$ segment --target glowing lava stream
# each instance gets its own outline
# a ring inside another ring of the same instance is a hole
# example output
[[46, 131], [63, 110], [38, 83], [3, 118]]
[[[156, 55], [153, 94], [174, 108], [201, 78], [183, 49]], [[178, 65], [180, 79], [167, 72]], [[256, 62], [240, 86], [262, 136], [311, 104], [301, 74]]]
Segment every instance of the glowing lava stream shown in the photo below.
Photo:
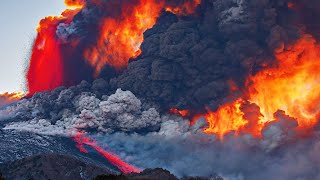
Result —
[[[208, 121], [209, 125], [205, 132], [211, 134], [215, 134], [222, 138], [226, 134], [234, 131], [236, 135], [240, 133], [249, 133], [256, 137], [260, 137], [263, 130], [268, 123], [275, 121], [274, 113], [279, 110], [283, 110], [289, 116], [295, 118], [298, 124], [297, 131], [306, 132], [317, 124], [319, 120], [320, 110], [320, 48], [315, 39], [310, 36], [306, 35], [286, 49], [279, 49], [275, 55], [277, 59], [277, 63], [272, 67], [264, 69], [257, 74], [247, 79], [246, 91], [245, 98], [240, 98], [233, 102], [223, 105], [215, 112], [209, 112], [204, 115]], [[253, 104], [257, 105], [250, 108], [245, 108], [246, 104]], [[248, 118], [247, 113], [255, 114]]]
[[88, 137], [86, 137], [83, 133], [79, 132], [75, 134], [73, 139], [77, 144], [77, 146], [81, 152], [85, 153], [89, 153], [88, 152], [85, 148], [84, 145], [87, 145], [93, 148], [94, 149], [103, 156], [112, 164], [118, 168], [121, 172], [125, 174], [134, 173], [139, 173], [142, 171], [137, 168], [125, 162], [115, 155], [110, 153], [98, 146], [96, 142]]

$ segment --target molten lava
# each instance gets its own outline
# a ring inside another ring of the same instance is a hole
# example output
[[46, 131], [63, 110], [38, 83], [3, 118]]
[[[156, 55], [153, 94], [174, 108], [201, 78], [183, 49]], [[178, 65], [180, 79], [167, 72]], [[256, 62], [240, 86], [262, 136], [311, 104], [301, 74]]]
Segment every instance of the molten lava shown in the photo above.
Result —
[[118, 168], [121, 172], [125, 174], [134, 173], [140, 173], [141, 171], [133, 166], [123, 161], [118, 157], [117, 156], [110, 153], [98, 146], [96, 142], [93, 140], [87, 137], [85, 137], [85, 135], [79, 132], [74, 136], [74, 140], [77, 144], [77, 146], [81, 152], [85, 153], [89, 153], [88, 152], [85, 148], [84, 145], [87, 145], [91, 147], [101, 154], [103, 156], [112, 164]]
[[[320, 108], [319, 102], [320, 98], [320, 47], [316, 40], [310, 36], [306, 35], [287, 49], [277, 50], [276, 54], [277, 63], [273, 67], [267, 68], [261, 71], [257, 74], [248, 78], [246, 88], [246, 101], [240, 98], [233, 102], [223, 105], [215, 112], [210, 112], [205, 115], [209, 123], [209, 127], [204, 132], [217, 135], [221, 138], [226, 134], [232, 132], [236, 134], [243, 133], [250, 133], [256, 137], [260, 137], [262, 131], [267, 124], [276, 120], [273, 114], [279, 110], [282, 110], [291, 117], [295, 118], [298, 124], [297, 131], [307, 131], [315, 126], [319, 122]], [[253, 107], [246, 108], [248, 103]]]
[[[38, 34], [33, 46], [30, 62], [30, 66], [27, 74], [28, 88], [30, 95], [40, 91], [51, 90], [59, 86], [66, 85], [74, 85], [89, 77], [81, 77], [89, 73], [91, 79], [99, 75], [102, 69], [107, 65], [117, 70], [121, 70], [126, 67], [130, 59], [136, 57], [141, 53], [140, 46], [143, 41], [143, 33], [154, 25], [162, 10], [166, 9], [181, 15], [192, 14], [202, 0], [192, 0], [175, 3], [165, 0], [146, 0], [124, 1], [110, 1], [94, 0], [90, 1], [80, 0], [65, 0], [65, 4], [69, 7], [59, 16], [54, 16], [47, 17], [41, 21], [38, 28]], [[88, 37], [81, 37], [84, 35], [78, 35], [76, 30], [69, 27], [78, 23], [88, 12], [89, 6], [97, 12], [95, 22], [84, 27]], [[71, 39], [66, 40], [57, 35], [58, 29], [63, 33], [67, 32], [72, 34]], [[74, 20], [77, 15], [78, 19]]]
[[22, 92], [17, 92], [11, 93], [5, 92], [7, 93], [0, 93], [0, 107], [4, 105], [6, 105], [17, 101], [24, 97], [24, 93]]
[[51, 90], [64, 84], [64, 78], [63, 61], [61, 53], [60, 41], [56, 38], [56, 34], [57, 26], [62, 22], [66, 23], [70, 23], [75, 15], [80, 10], [76, 9], [77, 10], [67, 10], [63, 12], [61, 16], [49, 16], [41, 20], [38, 26], [37, 30], [38, 34], [35, 40], [31, 55], [29, 67], [27, 74], [27, 82], [29, 93], [29, 95], [39, 92], [47, 90]]

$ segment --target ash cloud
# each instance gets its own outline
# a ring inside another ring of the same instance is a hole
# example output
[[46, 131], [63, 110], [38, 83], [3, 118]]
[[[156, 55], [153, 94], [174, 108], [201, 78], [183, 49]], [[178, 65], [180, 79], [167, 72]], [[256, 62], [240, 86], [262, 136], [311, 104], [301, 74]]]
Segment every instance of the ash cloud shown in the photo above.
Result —
[[24, 100], [11, 107], [10, 106], [11, 112], [15, 122], [7, 123], [4, 129], [15, 129], [25, 131], [29, 131], [41, 134], [52, 135], [62, 135], [67, 136], [74, 131], [82, 129], [99, 133], [119, 131], [126, 132], [134, 132], [159, 129], [161, 120], [160, 116], [155, 108], [143, 109], [141, 105], [141, 101], [134, 96], [130, 91], [123, 91], [119, 89], [113, 94], [109, 96], [102, 96], [101, 99], [97, 98], [95, 94], [90, 92], [81, 92], [77, 94], [71, 88], [57, 90], [50, 93], [39, 93], [29, 100]]
[[[241, 91], [244, 87], [246, 76], [255, 74], [264, 68], [275, 64], [274, 52], [281, 52], [305, 33], [309, 33], [317, 38], [316, 27], [309, 24], [308, 13], [316, 12], [318, 2], [311, 0], [306, 4], [299, 0], [292, 1], [298, 8], [289, 8], [287, 0], [203, 0], [196, 16], [180, 17], [168, 12], [164, 12], [155, 26], [144, 34], [145, 40], [141, 46], [142, 54], [129, 64], [126, 70], [119, 75], [109, 76], [101, 75], [104, 79], [95, 80], [92, 84], [84, 81], [78, 85], [69, 88], [61, 87], [51, 92], [37, 93], [32, 98], [23, 100], [5, 109], [14, 117], [0, 122], [7, 129], [11, 129], [35, 132], [35, 133], [67, 136], [75, 130], [82, 130], [87, 132], [98, 141], [100, 145], [118, 154], [130, 163], [142, 168], [159, 167], [167, 168], [179, 176], [192, 175], [210, 176], [216, 173], [223, 175], [227, 179], [307, 179], [319, 179], [319, 159], [317, 153], [320, 147], [319, 130], [315, 129], [313, 134], [306, 138], [301, 138], [295, 130], [297, 122], [280, 110], [273, 116], [278, 121], [268, 124], [262, 133], [261, 139], [256, 139], [248, 134], [241, 134], [237, 137], [231, 133], [221, 142], [213, 135], [204, 134], [203, 130], [207, 125], [203, 118], [190, 127], [190, 122], [179, 117], [167, 115], [165, 111], [172, 107], [202, 111], [206, 108], [213, 110], [230, 99], [230, 88], [227, 80], [233, 80], [240, 89], [240, 92], [233, 92], [232, 96], [242, 96]], [[84, 30], [97, 21], [100, 11], [88, 3], [87, 7], [76, 16], [74, 22], [68, 25], [60, 24], [57, 33], [60, 39], [69, 43], [76, 36], [85, 37], [95, 29]], [[106, 74], [113, 72], [110, 68], [105, 68]], [[95, 37], [88, 37], [89, 42], [94, 42]], [[115, 77], [109, 82], [109, 77]], [[304, 12], [309, 9], [313, 11]]]
[[60, 136], [70, 136], [79, 130], [87, 132], [90, 137], [95, 139], [100, 146], [117, 154], [126, 161], [140, 168], [147, 168], [160, 167], [168, 169], [178, 176], [213, 176], [217, 173], [227, 179], [233, 179], [237, 180], [262, 178], [259, 179], [318, 179], [319, 175], [317, 152], [320, 146], [318, 131], [307, 139], [301, 138], [296, 133], [295, 129], [297, 125], [295, 120], [288, 116], [283, 111], [279, 111], [273, 116], [278, 120], [267, 125], [262, 134], [262, 139], [257, 139], [248, 134], [235, 135], [230, 133], [221, 141], [214, 135], [204, 134], [203, 129], [209, 126], [204, 118], [200, 118], [195, 124], [190, 126], [189, 120], [166, 114], [160, 115], [156, 109], [138, 99], [132, 92], [119, 89], [109, 94], [99, 95], [94, 93], [98, 84], [105, 84], [101, 79], [91, 84], [84, 82], [75, 87], [65, 88], [59, 88], [51, 92], [35, 94], [31, 99], [24, 99], [17, 103], [7, 107], [5, 111], [11, 115], [9, 119], [1, 121], [2, 126], [6, 129], [32, 132], [38, 134]]
[[[253, 75], [262, 69], [276, 64], [274, 53], [283, 51], [304, 34], [303, 28], [308, 26], [303, 20], [301, 13], [295, 9], [290, 9], [286, 0], [279, 1], [267, 0], [263, 1], [243, 0], [204, 0], [198, 10], [197, 16], [191, 17], [178, 17], [169, 13], [165, 13], [158, 19], [158, 23], [151, 29], [144, 33], [145, 39], [141, 47], [142, 53], [135, 61], [130, 63], [127, 69], [119, 76], [111, 80], [110, 85], [114, 88], [120, 88], [132, 91], [140, 98], [159, 105], [163, 111], [175, 106], [181, 109], [192, 109], [200, 111], [206, 108], [216, 110], [219, 105], [230, 100], [230, 87], [228, 83], [231, 79], [240, 89], [245, 88], [245, 80], [249, 75]], [[315, 1], [310, 2], [310, 6], [317, 5]], [[241, 96], [241, 91], [231, 96]], [[296, 2], [299, 4], [303, 4], [301, 0]]]

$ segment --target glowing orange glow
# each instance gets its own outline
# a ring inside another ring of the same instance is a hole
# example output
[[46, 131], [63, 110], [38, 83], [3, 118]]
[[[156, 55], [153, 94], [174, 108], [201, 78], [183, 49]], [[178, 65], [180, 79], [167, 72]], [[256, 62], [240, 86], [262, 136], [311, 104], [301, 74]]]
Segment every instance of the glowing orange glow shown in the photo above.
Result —
[[170, 113], [175, 114], [180, 116], [185, 117], [189, 116], [190, 114], [189, 110], [179, 110], [175, 108], [171, 108], [169, 111]]
[[[205, 116], [209, 123], [209, 127], [205, 131], [206, 133], [215, 134], [222, 139], [225, 134], [233, 132], [237, 135], [241, 132], [249, 133], [259, 138], [263, 129], [269, 123], [275, 121], [274, 113], [279, 110], [283, 110], [289, 116], [295, 118], [298, 123], [298, 130], [307, 130], [313, 127], [319, 122], [320, 107], [319, 103], [320, 99], [320, 47], [312, 37], [306, 35], [288, 48], [276, 53], [277, 62], [273, 67], [267, 68], [252, 76], [247, 79], [247, 101], [237, 100], [232, 103], [223, 105], [215, 112], [209, 112]], [[253, 122], [246, 119], [244, 110], [242, 109], [246, 102], [258, 105], [260, 113], [256, 115]]]
[[125, 174], [134, 173], [139, 173], [142, 171], [141, 170], [125, 162], [117, 156], [116, 155], [109, 152], [100, 147], [94, 140], [84, 135], [86, 134], [79, 132], [77, 132], [74, 136], [73, 138], [74, 140], [77, 144], [77, 146], [81, 152], [86, 153], [88, 153], [84, 146], [85, 145], [92, 147], [94, 149], [100, 154], [104, 157], [112, 164], [118, 168], [121, 172]]
[[35, 41], [31, 55], [30, 64], [27, 75], [29, 95], [42, 91], [50, 90], [63, 85], [73, 85], [78, 82], [73, 74], [74, 72], [68, 68], [74, 63], [70, 58], [80, 54], [79, 62], [91, 66], [93, 71], [89, 70], [92, 74], [90, 78], [94, 78], [98, 76], [103, 68], [107, 65], [117, 70], [121, 70], [125, 68], [130, 60], [138, 57], [141, 53], [140, 45], [143, 41], [143, 33], [148, 29], [152, 28], [163, 10], [169, 7], [172, 9], [182, 8], [175, 13], [179, 14], [193, 13], [193, 12], [201, 1], [190, 0], [179, 3], [174, 3], [163, 0], [147, 0], [125, 1], [112, 1], [94, 0], [90, 1], [91, 5], [95, 6], [101, 11], [102, 15], [98, 19], [95, 35], [95, 42], [91, 42], [84, 46], [79, 47], [77, 43], [81, 42], [81, 38], [74, 39], [68, 44], [64, 45], [64, 39], [60, 39], [56, 33], [60, 24], [69, 24], [73, 21], [75, 16], [87, 6], [87, 0], [65, 0], [65, 4], [68, 8], [59, 16], [49, 16], [41, 20], [37, 28], [38, 35]]
[[291, 9], [295, 8], [295, 4], [292, 2], [288, 2], [287, 5], [289, 9]]
[[243, 117], [244, 113], [240, 110], [240, 105], [241, 107], [242, 100], [237, 100], [237, 101], [231, 104], [226, 104], [222, 106], [215, 112], [209, 112], [205, 117], [209, 123], [209, 127], [205, 129], [206, 134], [207, 133], [211, 133], [216, 134], [221, 138], [223, 138], [224, 134], [229, 133], [227, 132], [237, 131], [244, 127], [248, 122], [248, 121], [243, 119]]
[[0, 107], [4, 105], [12, 103], [17, 101], [23, 98], [26, 95], [22, 92], [14, 92], [12, 93], [6, 92], [4, 93], [0, 93]]
[[275, 67], [262, 71], [250, 79], [252, 83], [249, 87], [250, 101], [260, 106], [261, 112], [265, 117], [260, 121], [265, 122], [271, 121], [273, 117], [273, 113], [279, 109], [285, 111], [290, 116], [297, 118], [299, 127], [312, 127], [319, 120], [315, 118], [319, 115], [320, 109], [319, 103], [320, 97], [320, 47], [313, 38], [309, 36], [305, 36], [298, 41], [287, 50], [276, 54], [278, 63]]
[[35, 40], [30, 59], [30, 63], [28, 71], [26, 76], [29, 93], [29, 95], [33, 95], [34, 93], [43, 91], [47, 90], [51, 90], [64, 84], [63, 75], [64, 77], [63, 66], [63, 60], [61, 55], [60, 42], [57, 40], [56, 35], [57, 25], [62, 22], [66, 23], [70, 23], [73, 19], [76, 14], [81, 10], [79, 9], [67, 9], [59, 16], [49, 16], [41, 20], [37, 28], [38, 34]]
[[202, 0], [191, 0], [189, 1], [185, 1], [182, 6], [174, 7], [166, 7], [166, 11], [172, 12], [172, 13], [180, 15], [187, 15], [192, 14], [194, 13], [197, 6], [200, 5]]
[[4, 96], [8, 98], [9, 99], [14, 100], [18, 100], [24, 97], [25, 93], [24, 95], [24, 92], [14, 92], [12, 93], [7, 92], [3, 93], [0, 93], [0, 96]]
[[86, 3], [85, 0], [65, 0], [65, 2], [64, 2], [67, 7], [73, 9], [79, 9], [83, 8]]
[[[95, 74], [98, 75], [102, 68], [107, 64], [119, 70], [127, 66], [130, 58], [135, 57], [141, 54], [140, 46], [144, 39], [143, 34], [146, 30], [152, 28], [160, 14], [161, 10], [166, 7], [165, 1], [147, 0], [139, 0], [134, 5], [130, 4], [130, 6], [117, 3], [113, 3], [113, 9], [119, 10], [120, 17], [115, 18], [113, 17], [105, 18], [102, 24], [102, 30], [97, 44], [86, 51], [84, 55], [88, 62], [95, 68], [96, 72]], [[181, 7], [184, 13], [192, 13], [195, 8], [201, 1], [199, 0], [193, 1], [188, 1]]]

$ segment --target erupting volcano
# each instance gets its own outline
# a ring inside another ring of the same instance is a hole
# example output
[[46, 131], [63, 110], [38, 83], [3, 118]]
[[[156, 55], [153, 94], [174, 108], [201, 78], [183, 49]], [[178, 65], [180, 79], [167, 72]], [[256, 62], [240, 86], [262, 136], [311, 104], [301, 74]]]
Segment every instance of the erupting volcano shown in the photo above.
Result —
[[143, 41], [143, 33], [154, 25], [163, 10], [167, 10], [180, 15], [192, 14], [201, 2], [201, 0], [195, 0], [177, 3], [164, 0], [159, 1], [155, 0], [141, 0], [117, 2], [111, 1], [88, 1], [80, 0], [74, 1], [66, 0], [65, 3], [70, 9], [65, 10], [60, 16], [54, 17], [50, 16], [40, 21], [38, 29], [38, 35], [33, 46], [27, 78], [28, 88], [30, 95], [40, 91], [50, 90], [63, 85], [68, 86], [77, 84], [82, 80], [91, 80], [99, 76], [103, 68], [107, 66], [119, 71], [125, 68], [131, 58], [135, 58], [141, 53], [140, 46]]
[[[86, 159], [97, 152], [123, 173], [140, 172], [138, 168], [166, 168], [181, 177], [199, 175], [211, 176], [215, 171], [229, 179], [245, 179], [254, 180], [259, 176], [274, 179], [317, 179], [320, 175], [318, 152], [320, 145], [319, 136], [320, 102], [320, 24], [312, 18], [320, 14], [320, 3], [316, 0], [266, 0], [262, 1], [244, 0], [64, 0], [68, 8], [59, 16], [50, 16], [41, 20], [37, 29], [38, 33], [33, 45], [27, 77], [29, 96], [24, 98], [19, 94], [4, 94], [20, 101], [9, 106], [5, 110], [6, 119], [3, 123], [4, 130], [15, 130], [32, 132], [43, 135], [70, 137], [71, 132], [80, 132], [71, 137], [77, 144], [76, 155]], [[109, 150], [118, 154], [115, 157]], [[84, 148], [89, 146], [92, 152]], [[107, 151], [101, 147], [109, 147]]]

